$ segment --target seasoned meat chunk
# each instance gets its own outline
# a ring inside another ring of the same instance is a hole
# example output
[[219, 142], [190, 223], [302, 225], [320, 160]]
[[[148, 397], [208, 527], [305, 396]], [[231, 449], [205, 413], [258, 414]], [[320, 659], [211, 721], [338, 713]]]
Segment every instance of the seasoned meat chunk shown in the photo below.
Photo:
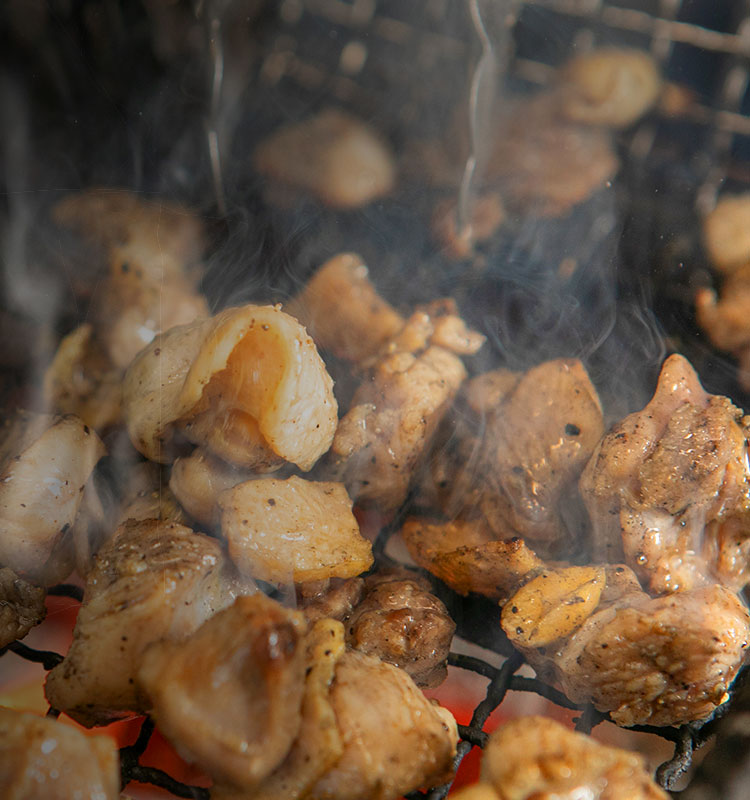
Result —
[[96, 464], [105, 452], [104, 445], [96, 434], [78, 418], [71, 416], [61, 418], [38, 414], [22, 413], [6, 422], [0, 443], [0, 563], [36, 582], [50, 585], [66, 578], [73, 569], [73, 542], [69, 532], [76, 520], [87, 483]]
[[123, 392], [124, 411], [131, 439], [136, 448], [150, 459], [166, 463], [175, 459], [174, 439], [178, 432], [236, 466], [269, 469], [288, 461], [307, 471], [330, 446], [337, 422], [337, 408], [331, 380], [313, 342], [301, 325], [278, 307], [249, 305], [225, 310], [214, 317], [169, 330], [138, 356], [126, 373]]
[[289, 751], [300, 730], [302, 700], [305, 683], [306, 656], [305, 641], [306, 625], [303, 617], [259, 593], [253, 596], [238, 598], [233, 605], [216, 614], [185, 640], [154, 643], [146, 652], [137, 673], [138, 684], [147, 696], [160, 730], [188, 760], [196, 762], [216, 780], [247, 787], [253, 786], [279, 766]]
[[741, 538], [726, 535], [737, 519], [747, 519], [749, 498], [747, 443], [740, 412], [727, 398], [708, 394], [701, 386], [696, 374], [686, 359], [676, 355], [665, 360], [654, 397], [644, 409], [625, 418], [606, 435], [594, 453], [581, 478], [580, 487], [593, 524], [595, 552], [610, 563], [623, 557], [653, 594], [694, 587], [717, 578], [730, 587], [741, 588], [747, 580], [747, 564], [740, 559], [722, 557], [721, 546], [744, 549], [746, 525], [733, 532]]
[[342, 621], [349, 617], [354, 609], [361, 601], [365, 588], [365, 582], [363, 578], [356, 577], [351, 579], [316, 582], [298, 585], [298, 599], [301, 609], [309, 623], [325, 618]]
[[135, 677], [147, 645], [163, 639], [182, 639], [194, 631], [210, 616], [233, 602], [238, 595], [255, 592], [254, 584], [240, 580], [216, 541], [175, 523], [157, 520], [133, 520], [122, 525], [100, 550], [87, 577], [83, 603], [78, 615], [72, 644], [64, 660], [48, 674], [45, 691], [52, 706], [62, 710], [86, 726], [103, 724], [147, 708], [145, 698], [135, 683]]
[[339, 109], [326, 109], [310, 119], [282, 127], [257, 146], [253, 157], [254, 165], [259, 172], [282, 186], [292, 187], [313, 195], [329, 206], [344, 209], [361, 207], [391, 191], [395, 180], [395, 168], [392, 155], [378, 136], [366, 124]]
[[0, 785], [7, 800], [69, 800], [75, 798], [86, 798], [92, 800], [120, 800], [119, 760], [115, 740], [108, 736], [86, 736], [71, 726], [53, 719], [7, 709], [0, 707]]
[[347, 644], [356, 650], [376, 656], [405, 670], [419, 687], [434, 687], [443, 682], [447, 675], [447, 657], [456, 627], [442, 602], [428, 591], [429, 585], [415, 574], [404, 570], [374, 574], [366, 579], [364, 597], [346, 620]]
[[[515, 635], [515, 644], [542, 678], [559, 686], [574, 702], [592, 702], [597, 709], [608, 712], [619, 725], [677, 725], [705, 718], [729, 698], [728, 689], [743, 661], [750, 637], [750, 619], [744, 605], [734, 593], [716, 584], [653, 598], [642, 591], [633, 572], [623, 565], [606, 567], [606, 586], [600, 591], [598, 604], [587, 606], [587, 619], [575, 618], [572, 625], [560, 628], [566, 636], [531, 642]], [[546, 625], [545, 615], [560, 615], [559, 597], [551, 597], [549, 605], [529, 606], [522, 590], [505, 603], [502, 620], [510, 636], [514, 636], [519, 614], [534, 618], [539, 629]]]
[[284, 481], [268, 478], [261, 478], [240, 484], [222, 494], [220, 499], [222, 535], [227, 539], [230, 556], [243, 573], [266, 581], [282, 583], [353, 577], [367, 570], [373, 562], [371, 543], [361, 535], [357, 521], [352, 512], [352, 503], [342, 483], [314, 482], [293, 476]]
[[289, 303], [285, 310], [300, 321], [312, 335], [318, 347], [332, 353], [337, 357], [358, 363], [376, 354], [403, 326], [405, 321], [397, 311], [380, 296], [368, 277], [368, 269], [358, 255], [343, 252], [322, 265], [308, 282], [300, 294]]
[[190, 524], [187, 517], [170, 488], [165, 486], [159, 465], [152, 462], [141, 462], [131, 466], [127, 473], [127, 481], [117, 513], [117, 527], [129, 520], [158, 520], [169, 521], [184, 525]]
[[505, 723], [492, 734], [484, 751], [481, 770], [482, 780], [493, 788], [499, 800], [561, 800], [565, 798], [585, 798], [589, 800], [667, 800], [668, 795], [657, 786], [647, 771], [641, 756], [623, 749], [605, 746], [586, 735], [569, 730], [559, 723], [547, 718], [533, 716], [515, 719]]
[[0, 648], [4, 648], [9, 644], [24, 637], [32, 628], [43, 620], [46, 614], [44, 589], [37, 587], [21, 578], [8, 568], [0, 568]]

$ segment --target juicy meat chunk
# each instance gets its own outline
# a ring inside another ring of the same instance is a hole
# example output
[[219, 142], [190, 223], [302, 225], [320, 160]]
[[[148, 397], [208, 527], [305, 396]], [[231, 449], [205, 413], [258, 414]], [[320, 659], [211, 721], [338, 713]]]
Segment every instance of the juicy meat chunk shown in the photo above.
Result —
[[220, 500], [222, 534], [227, 541], [230, 555], [241, 572], [266, 581], [279, 583], [353, 577], [367, 570], [373, 563], [371, 543], [361, 535], [358, 523], [352, 511], [352, 503], [343, 485], [331, 482], [314, 482], [293, 476], [286, 480], [260, 478], [240, 484], [222, 494]]
[[444, 781], [450, 772], [457, 741], [456, 724], [450, 712], [428, 701], [405, 672], [372, 656], [350, 650], [343, 654], [337, 663], [330, 697], [343, 743], [343, 752], [337, 762], [312, 788], [309, 796], [318, 800], [390, 800], [423, 786], [436, 785]]
[[[596, 449], [580, 480], [580, 488], [593, 524], [595, 555], [611, 562], [624, 558], [652, 593], [661, 593], [694, 587], [717, 578], [730, 587], [741, 588], [747, 580], [747, 565], [737, 559], [722, 558], [721, 544], [735, 548], [736, 537], [725, 536], [738, 520], [747, 520], [750, 490], [746, 434], [739, 411], [727, 398], [708, 394], [701, 386], [696, 374], [686, 359], [676, 355], [665, 360], [654, 397], [644, 409], [625, 418], [607, 434]], [[739, 547], [744, 546], [746, 524], [733, 531], [740, 536]]]
[[347, 644], [355, 650], [377, 656], [382, 660], [404, 669], [419, 687], [435, 687], [444, 681], [447, 675], [447, 659], [456, 626], [442, 602], [428, 591], [429, 585], [413, 573], [403, 570], [396, 572], [378, 573], [367, 578], [364, 597], [346, 620]]
[[311, 623], [320, 619], [327, 618], [342, 621], [349, 617], [354, 609], [361, 601], [365, 588], [365, 582], [363, 578], [357, 577], [340, 581], [335, 580], [309, 584], [302, 584], [298, 589], [298, 598], [301, 608], [307, 620]]
[[[729, 698], [728, 689], [743, 662], [750, 637], [750, 619], [743, 603], [733, 592], [716, 584], [653, 598], [641, 590], [633, 572], [624, 566], [607, 566], [605, 587], [593, 612], [567, 637], [539, 647], [515, 643], [542, 678], [557, 685], [575, 702], [592, 702], [597, 709], [608, 712], [619, 725], [677, 725], [706, 718]], [[516, 596], [506, 602], [506, 608], [515, 605]], [[508, 618], [504, 609], [504, 625]]]
[[641, 756], [623, 749], [606, 746], [583, 734], [575, 732], [548, 718], [533, 716], [515, 719], [505, 723], [491, 735], [484, 751], [481, 770], [482, 780], [493, 788], [499, 800], [557, 800], [579, 798], [590, 800], [667, 800], [668, 795], [657, 786], [647, 771]]
[[376, 354], [386, 342], [398, 333], [405, 321], [397, 311], [380, 296], [368, 277], [368, 269], [358, 255], [343, 252], [323, 264], [310, 279], [300, 294], [287, 305], [286, 312], [295, 317], [306, 327], [319, 347], [332, 353], [337, 357], [358, 363]]
[[32, 628], [43, 620], [46, 614], [44, 589], [37, 587], [21, 578], [8, 568], [0, 568], [0, 648], [4, 648], [9, 644], [24, 637]]
[[254, 165], [259, 172], [284, 187], [292, 187], [313, 195], [330, 207], [344, 209], [361, 207], [391, 191], [395, 181], [395, 168], [393, 157], [386, 146], [370, 128], [358, 119], [337, 109], [327, 109], [309, 119], [282, 127], [257, 146], [253, 157]]
[[299, 732], [307, 661], [305, 644], [306, 624], [301, 613], [284, 609], [281, 605], [259, 593], [251, 597], [239, 597], [233, 605], [214, 615], [186, 640], [155, 643], [146, 651], [138, 672], [138, 683], [148, 697], [160, 730], [189, 761], [196, 762], [216, 780], [250, 788], [270, 774], [284, 760]]
[[86, 736], [71, 726], [54, 719], [41, 717], [0, 707], [0, 784], [3, 790], [3, 797], [12, 800], [71, 800], [76, 797], [91, 800], [120, 800], [119, 758], [115, 740], [108, 736]]
[[60, 418], [47, 415], [22, 413], [6, 424], [0, 444], [0, 563], [34, 581], [50, 585], [66, 578], [73, 569], [73, 542], [69, 532], [76, 520], [87, 483], [96, 464], [105, 453], [104, 445], [96, 434], [78, 418], [70, 416]]
[[154, 520], [133, 520], [122, 525], [100, 550], [87, 577], [83, 602], [78, 615], [72, 644], [64, 660], [48, 674], [45, 691], [52, 706], [62, 710], [86, 726], [106, 723], [146, 708], [145, 698], [135, 683], [135, 676], [148, 644], [165, 639], [183, 639], [219, 610], [231, 604], [238, 595], [255, 592], [254, 584], [241, 581], [216, 541], [173, 522]]
[[265, 470], [280, 466], [286, 460], [308, 471], [331, 444], [337, 423], [337, 406], [332, 390], [332, 382], [311, 338], [297, 321], [277, 307], [249, 305], [225, 310], [214, 317], [172, 329], [159, 337], [135, 359], [126, 373], [123, 391], [123, 405], [129, 433], [134, 446], [150, 459], [166, 463], [175, 459], [174, 441], [177, 432], [237, 466]]

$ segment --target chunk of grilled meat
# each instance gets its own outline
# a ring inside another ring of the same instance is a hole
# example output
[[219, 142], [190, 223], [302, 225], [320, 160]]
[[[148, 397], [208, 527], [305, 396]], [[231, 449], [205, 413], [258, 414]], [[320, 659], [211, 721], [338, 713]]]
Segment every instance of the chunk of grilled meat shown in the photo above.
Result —
[[146, 646], [162, 639], [181, 639], [195, 630], [210, 616], [233, 602], [238, 595], [255, 592], [254, 584], [241, 580], [216, 541], [173, 522], [152, 519], [126, 522], [100, 550], [87, 577], [84, 598], [75, 626], [73, 642], [64, 660], [48, 674], [45, 691], [52, 706], [62, 710], [86, 726], [101, 725], [146, 709], [145, 698], [134, 682]]
[[4, 648], [9, 644], [24, 637], [32, 628], [43, 620], [46, 614], [45, 599], [45, 591], [21, 578], [8, 568], [0, 568], [0, 648]]

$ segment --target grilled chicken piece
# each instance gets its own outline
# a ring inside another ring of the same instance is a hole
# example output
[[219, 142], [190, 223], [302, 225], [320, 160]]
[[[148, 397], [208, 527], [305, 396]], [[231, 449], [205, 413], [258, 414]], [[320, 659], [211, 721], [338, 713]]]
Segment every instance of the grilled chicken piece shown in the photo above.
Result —
[[229, 554], [242, 573], [267, 581], [281, 583], [353, 577], [367, 570], [373, 563], [371, 543], [361, 535], [357, 521], [352, 512], [352, 503], [342, 484], [329, 482], [312, 482], [293, 476], [286, 480], [260, 478], [240, 484], [222, 494], [219, 500], [222, 534], [228, 542]]
[[376, 354], [386, 342], [398, 333], [405, 321], [392, 306], [383, 299], [369, 280], [368, 269], [359, 256], [349, 253], [341, 253], [323, 264], [310, 279], [300, 294], [287, 305], [286, 312], [298, 319], [312, 335], [318, 347], [333, 353], [336, 357], [358, 363]]
[[291, 187], [312, 195], [330, 207], [345, 209], [361, 207], [390, 192], [395, 182], [395, 167], [391, 153], [378, 136], [360, 120], [337, 109], [327, 109], [312, 118], [280, 128], [259, 144], [254, 153], [253, 162], [257, 171], [282, 187]]
[[429, 584], [414, 573], [404, 570], [376, 574], [365, 579], [365, 595], [345, 621], [348, 645], [354, 649], [375, 656], [406, 671], [418, 687], [436, 687], [447, 678], [447, 659], [456, 626], [442, 602], [429, 591]]
[[547, 718], [534, 716], [515, 719], [505, 723], [492, 734], [484, 750], [481, 772], [482, 780], [494, 789], [497, 800], [557, 800], [579, 798], [589, 800], [667, 800], [668, 795], [657, 786], [647, 771], [641, 756], [623, 749], [605, 746], [586, 735], [569, 730], [559, 723]]
[[122, 496], [116, 523], [118, 527], [129, 520], [158, 520], [167, 521], [189, 526], [189, 521], [181, 506], [169, 487], [165, 486], [160, 467], [152, 462], [141, 462], [131, 466], [127, 472], [127, 483]]
[[[744, 605], [734, 593], [716, 584], [653, 598], [642, 591], [632, 570], [622, 565], [610, 565], [606, 567], [606, 582], [593, 611], [585, 619], [578, 617], [559, 630], [567, 635], [552, 641], [538, 639], [529, 644], [515, 635], [515, 644], [542, 678], [559, 686], [573, 702], [592, 702], [597, 709], [608, 712], [619, 725], [678, 725], [706, 718], [729, 698], [728, 689], [743, 661], [750, 637], [750, 619]], [[549, 581], [548, 603], [525, 604], [523, 589], [506, 602], [501, 622], [509, 635], [514, 637], [519, 616], [533, 618], [539, 629], [546, 625], [545, 615], [560, 615], [560, 601], [554, 581]], [[570, 604], [575, 599], [564, 594]]]
[[300, 730], [302, 701], [307, 663], [305, 643], [306, 624], [301, 613], [284, 609], [281, 605], [259, 593], [251, 597], [239, 597], [232, 606], [216, 614], [184, 641], [166, 641], [152, 645], [145, 654], [138, 672], [138, 683], [148, 697], [160, 730], [188, 760], [196, 762], [217, 781], [248, 787], [253, 786], [279, 766], [287, 755]]
[[21, 578], [8, 568], [0, 568], [0, 648], [4, 648], [9, 644], [24, 637], [32, 628], [43, 620], [46, 614], [44, 589], [37, 587]]
[[109, 266], [102, 288], [93, 298], [93, 316], [97, 335], [114, 367], [123, 370], [143, 347], [149, 344], [159, 332], [207, 315], [207, 304], [196, 288], [200, 275], [195, 267], [204, 247], [204, 232], [200, 220], [187, 209], [162, 202], [145, 202], [137, 195], [129, 192], [93, 189], [66, 198], [54, 208], [53, 215], [57, 223], [74, 229], [105, 251]]
[[86, 736], [71, 726], [50, 718], [39, 717], [34, 714], [0, 708], [0, 785], [7, 800], [69, 800], [75, 798], [86, 798], [90, 800], [120, 800], [120, 781], [118, 753], [115, 740], [108, 736]]
[[[654, 397], [642, 411], [630, 415], [613, 428], [601, 442], [581, 477], [580, 487], [594, 527], [594, 542], [598, 557], [611, 562], [624, 558], [651, 593], [662, 593], [695, 587], [717, 578], [732, 588], [741, 588], [747, 580], [747, 562], [736, 556], [747, 550], [748, 515], [750, 506], [746, 433], [741, 422], [741, 412], [725, 397], [710, 395], [701, 386], [697, 375], [685, 358], [675, 355], [665, 360]], [[722, 545], [733, 550], [722, 554]]]
[[457, 740], [456, 724], [450, 712], [427, 700], [405, 672], [372, 656], [354, 651], [348, 651], [338, 660], [330, 697], [344, 745], [343, 753], [337, 762], [313, 787], [308, 796], [317, 800], [389, 800], [423, 786], [437, 785], [449, 777]]
[[122, 400], [129, 432], [135, 447], [150, 459], [167, 463], [175, 458], [174, 439], [177, 432], [235, 465], [269, 470], [288, 461], [307, 471], [330, 446], [337, 422], [337, 408], [331, 380], [313, 342], [301, 325], [277, 307], [249, 305], [225, 310], [215, 317], [167, 331], [137, 357], [126, 373]]
[[704, 222], [704, 244], [713, 265], [722, 272], [729, 274], [740, 268], [750, 265], [750, 192], [739, 195], [729, 195], [721, 198], [712, 212], [708, 214]]
[[464, 260], [473, 254], [476, 245], [489, 240], [505, 220], [506, 214], [499, 193], [489, 191], [476, 197], [468, 219], [459, 230], [458, 207], [454, 200], [440, 202], [433, 212], [431, 226], [433, 236], [451, 257]]
[[53, 707], [63, 710], [84, 726], [103, 724], [147, 708], [145, 698], [133, 681], [148, 644], [165, 639], [183, 639], [215, 613], [233, 602], [238, 595], [255, 592], [254, 584], [239, 579], [217, 542], [176, 523], [156, 520], [132, 521], [124, 523], [100, 550], [87, 577], [84, 598], [76, 623], [73, 642], [64, 660], [48, 674], [45, 694]]
[[634, 123], [656, 103], [662, 88], [662, 83], [658, 65], [648, 52], [627, 48], [603, 47], [574, 58], [561, 69], [560, 77], [561, 108], [565, 117], [575, 122], [619, 128], [624, 128]]
[[308, 622], [312, 623], [320, 619], [326, 618], [342, 621], [349, 617], [357, 605], [361, 602], [365, 589], [365, 582], [363, 578], [358, 577], [344, 580], [335, 579], [327, 581], [298, 584], [297, 589], [297, 597], [299, 606]]
[[64, 580], [72, 571], [74, 560], [72, 537], [68, 533], [76, 521], [84, 491], [96, 464], [106, 451], [98, 436], [78, 418], [71, 416], [61, 418], [38, 414], [22, 413], [7, 422], [0, 445], [0, 563], [35, 582], [48, 585]]

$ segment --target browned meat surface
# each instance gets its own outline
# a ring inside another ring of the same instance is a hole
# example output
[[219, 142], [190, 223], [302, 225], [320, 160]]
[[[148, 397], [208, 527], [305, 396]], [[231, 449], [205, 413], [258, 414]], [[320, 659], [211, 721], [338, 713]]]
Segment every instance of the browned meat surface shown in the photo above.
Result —
[[380, 296], [368, 277], [368, 269], [358, 255], [344, 252], [332, 258], [317, 270], [299, 295], [286, 306], [285, 311], [295, 317], [305, 326], [319, 347], [332, 353], [338, 358], [359, 362], [376, 354], [387, 341], [398, 333], [405, 321], [397, 311]]
[[133, 681], [148, 644], [165, 639], [182, 639], [194, 631], [210, 616], [233, 602], [238, 595], [255, 592], [255, 585], [240, 580], [216, 541], [175, 523], [156, 520], [126, 522], [100, 550], [87, 577], [84, 598], [76, 623], [73, 642], [64, 660], [48, 674], [45, 692], [50, 703], [86, 726], [102, 724], [144, 709], [146, 700]]
[[131, 520], [161, 520], [174, 522], [184, 526], [189, 524], [187, 516], [168, 486], [165, 485], [160, 466], [152, 462], [141, 462], [130, 466], [127, 472], [127, 480], [117, 512], [117, 526]]
[[358, 523], [352, 511], [352, 503], [342, 483], [314, 482], [293, 476], [285, 480], [259, 478], [242, 483], [224, 492], [219, 501], [221, 512], [221, 531], [228, 544], [230, 556], [241, 572], [266, 581], [280, 583], [355, 577], [369, 568], [373, 562], [371, 543], [361, 535]]
[[450, 771], [457, 740], [455, 721], [448, 711], [428, 701], [405, 672], [372, 656], [348, 650], [338, 661], [330, 697], [343, 743], [343, 752], [337, 762], [311, 789], [309, 796], [318, 800], [391, 800], [422, 786], [437, 785], [444, 781]]
[[251, 597], [241, 597], [231, 606], [213, 616], [186, 640], [156, 643], [145, 653], [138, 672], [138, 683], [146, 694], [160, 730], [189, 761], [196, 762], [216, 780], [250, 788], [278, 767], [286, 756], [299, 732], [307, 661], [305, 643], [306, 625], [302, 614], [288, 610], [259, 593]]
[[[674, 355], [665, 361], [654, 397], [644, 409], [625, 418], [604, 437], [582, 475], [580, 487], [593, 524], [595, 552], [610, 563], [623, 557], [653, 594], [694, 587], [717, 578], [730, 587], [741, 588], [747, 580], [747, 562], [734, 556], [747, 549], [747, 514], [750, 507], [746, 436], [741, 413], [727, 398], [708, 394], [701, 386], [696, 373], [684, 358]], [[722, 544], [733, 551], [725, 556], [721, 551]]]
[[633, 572], [624, 566], [606, 566], [606, 584], [592, 613], [584, 620], [575, 617], [564, 638], [524, 644], [516, 633], [517, 618], [524, 613], [536, 619], [537, 626], [546, 625], [545, 615], [560, 613], [559, 584], [549, 581], [548, 604], [530, 604], [522, 590], [507, 601], [503, 611], [503, 623], [515, 643], [543, 679], [556, 684], [575, 702], [592, 702], [597, 709], [609, 712], [618, 725], [677, 725], [707, 717], [729, 698], [728, 689], [743, 661], [750, 637], [750, 620], [745, 606], [734, 593], [717, 584], [654, 598], [642, 591]]
[[124, 413], [133, 445], [150, 459], [166, 463], [175, 459], [174, 438], [179, 433], [235, 465], [265, 471], [280, 467], [286, 460], [308, 471], [331, 444], [337, 421], [337, 406], [332, 390], [332, 381], [310, 336], [296, 320], [281, 311], [279, 307], [250, 305], [225, 310], [214, 317], [172, 329], [161, 336], [135, 359], [126, 373], [123, 390]]
[[713, 265], [722, 272], [730, 274], [739, 268], [750, 265], [750, 192], [739, 195], [728, 195], [721, 198], [712, 212], [708, 214], [704, 222], [704, 241], [706, 249]]
[[0, 649], [13, 642], [24, 637], [32, 628], [43, 620], [46, 614], [44, 589], [37, 587], [21, 578], [8, 568], [0, 568]]
[[456, 626], [442, 602], [430, 592], [428, 582], [405, 570], [377, 574], [367, 577], [364, 597], [346, 620], [347, 644], [354, 649], [380, 658], [405, 670], [419, 687], [435, 687], [444, 681], [447, 675], [447, 659]]
[[76, 520], [87, 483], [96, 464], [105, 452], [104, 445], [94, 431], [77, 418], [22, 413], [6, 422], [0, 443], [0, 563], [36, 582], [50, 585], [65, 579], [74, 566], [73, 539], [69, 533]]
[[433, 236], [451, 257], [459, 259], [468, 258], [474, 252], [476, 244], [489, 240], [505, 220], [506, 214], [498, 192], [486, 192], [475, 199], [469, 218], [460, 230], [459, 226], [457, 204], [453, 199], [439, 203], [433, 214], [432, 223]]
[[365, 582], [363, 578], [357, 577], [345, 580], [335, 580], [298, 585], [298, 598], [301, 609], [309, 623], [325, 618], [342, 621], [349, 617], [354, 609], [361, 601], [365, 588]]
[[395, 181], [395, 168], [392, 155], [374, 131], [358, 119], [337, 109], [326, 109], [310, 119], [288, 125], [274, 132], [256, 148], [253, 159], [256, 170], [277, 184], [276, 188], [290, 187], [315, 196], [327, 205], [336, 208], [354, 208], [363, 206], [391, 191]]
[[0, 783], [3, 798], [11, 800], [120, 800], [119, 760], [115, 740], [108, 736], [86, 736], [74, 728], [56, 720], [0, 707]]
[[514, 719], [504, 724], [492, 734], [484, 751], [481, 771], [482, 781], [491, 786], [498, 800], [602, 800], [667, 800], [668, 795], [657, 786], [647, 771], [642, 757], [629, 751], [600, 744], [590, 737], [570, 730], [551, 719], [533, 716]]

